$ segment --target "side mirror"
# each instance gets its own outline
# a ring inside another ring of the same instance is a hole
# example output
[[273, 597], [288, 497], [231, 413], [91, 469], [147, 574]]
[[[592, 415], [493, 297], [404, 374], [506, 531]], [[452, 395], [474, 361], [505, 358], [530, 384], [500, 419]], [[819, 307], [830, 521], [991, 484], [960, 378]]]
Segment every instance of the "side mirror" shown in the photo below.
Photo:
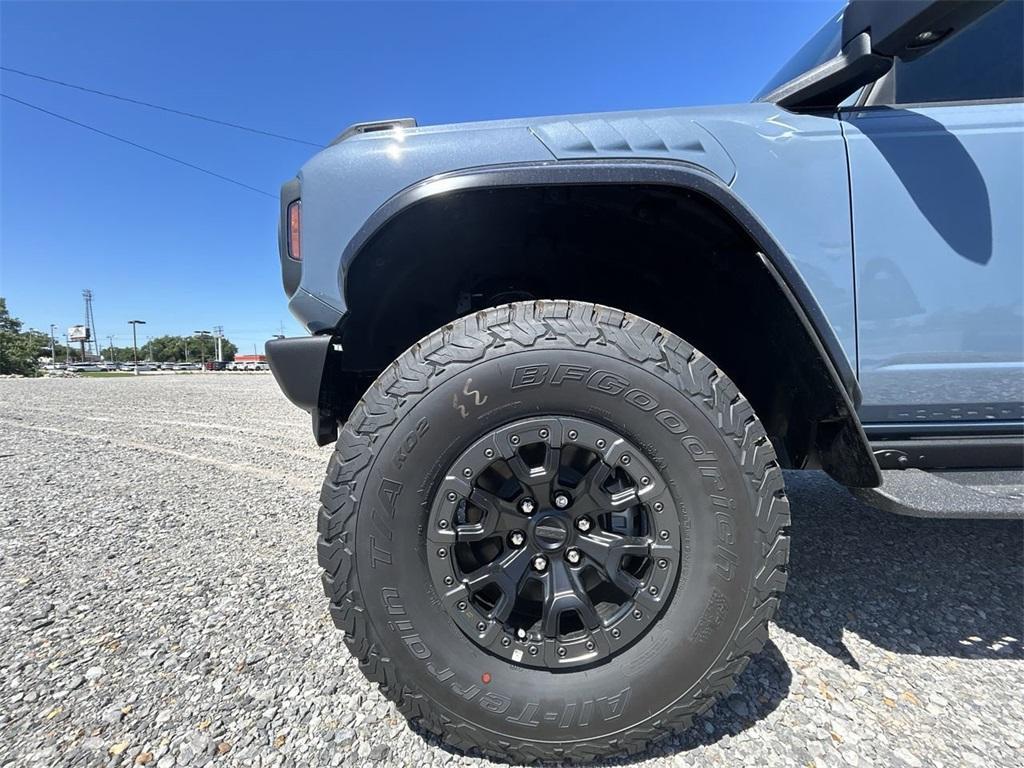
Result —
[[872, 53], [890, 58], [911, 60], [924, 54], [998, 5], [1001, 0], [851, 0], [843, 14], [842, 43], [843, 48], [863, 33], [869, 33]]
[[841, 48], [838, 55], [777, 88], [761, 99], [792, 110], [809, 109], [832, 109], [859, 88], [879, 78], [891, 69], [895, 58], [907, 61], [922, 56], [995, 7], [1003, 0], [850, 0], [843, 14]]

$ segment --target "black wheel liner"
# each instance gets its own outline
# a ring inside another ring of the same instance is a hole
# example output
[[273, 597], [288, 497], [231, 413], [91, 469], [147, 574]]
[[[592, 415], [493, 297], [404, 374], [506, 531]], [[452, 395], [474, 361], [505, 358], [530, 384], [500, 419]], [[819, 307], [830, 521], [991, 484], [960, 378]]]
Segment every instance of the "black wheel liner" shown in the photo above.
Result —
[[[412, 719], [452, 746], [518, 762], [546, 759], [585, 760], [635, 752], [682, 728], [726, 690], [767, 639], [767, 624], [784, 589], [788, 544], [788, 506], [774, 453], [749, 405], [714, 364], [674, 336], [638, 318], [594, 305], [549, 301], [497, 307], [459, 321], [416, 344], [377, 379], [342, 430], [323, 490], [318, 548], [333, 617], [365, 673]], [[422, 504], [436, 480], [474, 433], [543, 406], [558, 410], [587, 411], [589, 418], [615, 421], [659, 461], [681, 507], [688, 538], [695, 543], [687, 551], [686, 578], [677, 587], [688, 599], [672, 600], [658, 622], [622, 655], [579, 673], [515, 668], [473, 646], [436, 605], [423, 560]], [[598, 363], [609, 384], [628, 372], [634, 388], [588, 397], [567, 378], [564, 387], [499, 388], [514, 372], [513, 360], [553, 370], [573, 359], [578, 371]], [[699, 445], [729, 459], [710, 474], [681, 471]], [[675, 405], [688, 426], [684, 435], [695, 439], [683, 454], [674, 416], [661, 415], [654, 430], [652, 400]], [[456, 404], [464, 404], [476, 429], [466, 427]], [[489, 397], [491, 408], [466, 393]], [[718, 494], [708, 493], [708, 481], [722, 487]]]

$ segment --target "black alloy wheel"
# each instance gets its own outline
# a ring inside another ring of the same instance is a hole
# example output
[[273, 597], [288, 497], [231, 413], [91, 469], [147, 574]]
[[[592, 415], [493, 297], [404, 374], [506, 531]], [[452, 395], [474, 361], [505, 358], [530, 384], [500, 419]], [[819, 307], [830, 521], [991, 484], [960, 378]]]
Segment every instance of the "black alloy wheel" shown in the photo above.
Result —
[[555, 669], [576, 666], [606, 659], [634, 641], [658, 618], [674, 580], [680, 549], [678, 516], [664, 513], [671, 500], [663, 477], [638, 448], [612, 430], [576, 417], [532, 418], [493, 430], [475, 442], [453, 463], [434, 497], [427, 534], [431, 577], [449, 615], [475, 644], [513, 663]]

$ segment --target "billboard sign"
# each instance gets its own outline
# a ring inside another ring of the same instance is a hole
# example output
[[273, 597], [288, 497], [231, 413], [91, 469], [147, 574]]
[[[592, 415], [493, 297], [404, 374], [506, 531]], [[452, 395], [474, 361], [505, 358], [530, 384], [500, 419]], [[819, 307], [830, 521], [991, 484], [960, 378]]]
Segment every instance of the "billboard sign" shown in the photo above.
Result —
[[88, 341], [91, 339], [89, 327], [84, 325], [76, 325], [68, 328], [67, 335], [69, 341], [76, 342], [83, 342]]

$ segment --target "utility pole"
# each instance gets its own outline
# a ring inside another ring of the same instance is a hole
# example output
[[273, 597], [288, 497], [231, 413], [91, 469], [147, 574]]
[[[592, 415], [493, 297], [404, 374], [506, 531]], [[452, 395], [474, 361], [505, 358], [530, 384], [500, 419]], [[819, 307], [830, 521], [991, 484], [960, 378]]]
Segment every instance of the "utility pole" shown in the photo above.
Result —
[[116, 358], [114, 350], [114, 335], [108, 335], [110, 355], [111, 362], [116, 362]]
[[136, 333], [137, 325], [146, 323], [142, 320], [130, 320], [129, 323], [132, 327], [133, 343], [134, 374], [139, 376], [138, 364], [138, 360], [137, 337]]
[[66, 357], [65, 364], [67, 368], [70, 363], [70, 346], [68, 337], [66, 333], [64, 333], [63, 336], [65, 340], [65, 347]]
[[54, 331], [57, 326], [51, 323], [49, 328], [50, 332], [51, 342], [51, 365], [56, 366], [55, 351], [55, 338]]
[[201, 355], [201, 360], [202, 370], [205, 370], [205, 346], [204, 339], [210, 337], [210, 331], [206, 330], [197, 330], [192, 333], [199, 338], [199, 344]]

